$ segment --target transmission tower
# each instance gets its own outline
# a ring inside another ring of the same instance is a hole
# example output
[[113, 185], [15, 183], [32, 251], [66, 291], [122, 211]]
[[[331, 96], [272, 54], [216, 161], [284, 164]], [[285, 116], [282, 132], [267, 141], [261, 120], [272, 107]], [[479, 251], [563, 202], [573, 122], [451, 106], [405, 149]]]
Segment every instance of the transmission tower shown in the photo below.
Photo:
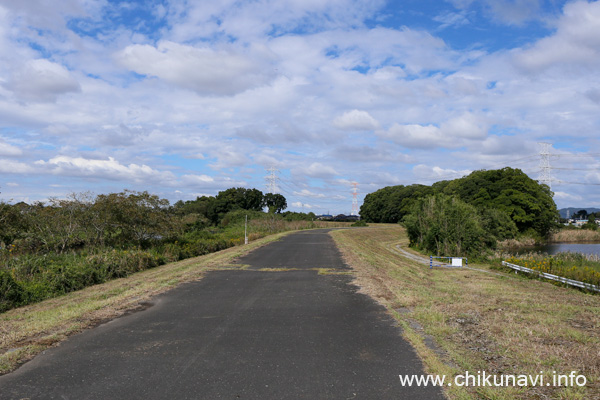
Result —
[[550, 150], [552, 143], [540, 142], [538, 144], [540, 147], [540, 166], [541, 172], [539, 180], [540, 184], [545, 184], [551, 188], [551, 184], [552, 180], [550, 173], [551, 168], [550, 163]]
[[360, 215], [359, 214], [358, 201], [358, 183], [356, 182], [352, 182], [353, 187], [351, 192], [353, 196], [352, 203], [352, 210], [351, 215], [356, 216]]
[[266, 170], [270, 173], [264, 178], [267, 182], [267, 193], [274, 193], [272, 194], [278, 193], [279, 189], [278, 191], [277, 180], [278, 180], [277, 173], [279, 173], [279, 170], [273, 166], [272, 166]]

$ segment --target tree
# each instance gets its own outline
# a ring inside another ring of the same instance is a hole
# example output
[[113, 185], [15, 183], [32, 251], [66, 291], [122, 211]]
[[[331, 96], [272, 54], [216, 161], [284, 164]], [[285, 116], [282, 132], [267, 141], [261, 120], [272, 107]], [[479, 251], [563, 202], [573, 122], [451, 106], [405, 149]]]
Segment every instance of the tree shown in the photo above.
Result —
[[269, 213], [280, 213], [287, 208], [287, 202], [284, 196], [279, 194], [268, 193], [264, 195], [264, 206], [268, 207]]
[[38, 251], [63, 253], [74, 248], [83, 247], [89, 235], [86, 230], [87, 211], [89, 204], [75, 194], [71, 194], [65, 199], [51, 198], [48, 205], [38, 201], [26, 209], [25, 215], [28, 229], [26, 241], [30, 251]]
[[506, 167], [498, 170], [476, 171], [465, 177], [449, 181], [436, 182], [431, 186], [418, 185], [385, 187], [366, 196], [360, 211], [361, 218], [367, 222], [381, 222], [394, 223], [400, 221], [413, 210], [413, 206], [421, 200], [435, 194], [444, 194], [451, 197], [455, 197], [474, 207], [481, 220], [480, 222], [491, 234], [499, 240], [510, 238], [520, 233], [528, 232], [537, 236], [545, 237], [557, 226], [558, 212], [553, 199], [553, 194], [548, 186], [539, 184], [520, 170]]
[[172, 210], [169, 206], [169, 201], [150, 194], [146, 191], [140, 192], [126, 190], [120, 193], [112, 193], [108, 195], [99, 195], [96, 200], [95, 209], [99, 216], [105, 218], [106, 223], [96, 226], [98, 230], [103, 232], [106, 241], [115, 246], [137, 245], [139, 247], [144, 247], [152, 242], [169, 237], [179, 231], [179, 227], [172, 215]]
[[264, 199], [262, 192], [256, 189], [236, 188], [232, 188], [219, 192], [216, 197], [217, 202], [221, 205], [225, 212], [231, 211], [237, 209], [261, 211], [262, 209]]
[[587, 210], [583, 209], [582, 209], [573, 215], [573, 218], [578, 219], [586, 219], [588, 218], [588, 214]]
[[451, 181], [443, 190], [445, 194], [458, 196], [462, 200], [477, 207], [485, 207], [497, 209], [506, 213], [515, 223], [520, 233], [530, 231], [545, 238], [555, 226], [558, 219], [558, 211], [553, 200], [553, 195], [548, 186], [540, 184], [529, 177], [520, 170], [507, 167], [499, 170], [488, 170], [476, 171], [465, 177]]
[[399, 186], [386, 187], [366, 196], [360, 210], [361, 219], [367, 222], [384, 223], [397, 223], [409, 212], [412, 206], [417, 199], [433, 194], [434, 192], [433, 188], [423, 185], [415, 184], [408, 186], [399, 185]]
[[481, 219], [475, 207], [464, 202], [457, 198], [438, 193], [416, 201], [410, 213], [403, 219], [411, 245], [434, 253], [438, 255], [452, 256], [473, 255], [478, 254], [487, 247], [492, 238], [483, 230]]
[[[484, 208], [479, 211], [482, 226], [487, 233], [496, 240], [500, 241], [513, 238], [518, 234], [518, 228], [512, 219], [504, 212], [500, 210], [491, 208]], [[491, 246], [494, 247], [495, 243], [491, 243]]]
[[21, 211], [22, 204], [11, 205], [7, 203], [0, 201], [0, 247], [13, 243], [17, 238], [22, 238], [27, 230], [24, 215]]

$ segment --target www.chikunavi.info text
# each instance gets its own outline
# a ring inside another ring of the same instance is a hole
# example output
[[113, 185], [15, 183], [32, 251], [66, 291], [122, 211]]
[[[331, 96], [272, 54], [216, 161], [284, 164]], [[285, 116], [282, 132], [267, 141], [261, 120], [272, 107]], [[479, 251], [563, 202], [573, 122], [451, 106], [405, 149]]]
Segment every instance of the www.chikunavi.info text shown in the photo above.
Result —
[[399, 375], [401, 385], [409, 387], [416, 386], [444, 386], [477, 387], [518, 387], [545, 386], [562, 387], [585, 386], [587, 382], [587, 378], [583, 375], [579, 374], [575, 371], [572, 371], [568, 374], [559, 374], [554, 371], [545, 375], [542, 370], [539, 374], [532, 375], [522, 374], [489, 374], [484, 371], [477, 371], [477, 373], [471, 373], [467, 371], [465, 373], [456, 375], [452, 378], [445, 375]]

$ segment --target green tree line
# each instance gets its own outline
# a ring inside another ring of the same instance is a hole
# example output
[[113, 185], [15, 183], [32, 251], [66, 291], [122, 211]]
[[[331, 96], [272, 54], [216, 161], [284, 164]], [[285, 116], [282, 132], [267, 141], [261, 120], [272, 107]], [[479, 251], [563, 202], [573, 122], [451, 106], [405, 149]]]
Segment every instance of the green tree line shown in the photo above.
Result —
[[285, 197], [279, 194], [263, 193], [256, 189], [230, 188], [213, 196], [205, 196], [187, 202], [180, 201], [172, 205], [166, 200], [145, 191], [139, 192], [127, 190], [117, 193], [94, 195], [87, 193], [72, 194], [63, 199], [53, 198], [46, 203], [38, 202], [32, 204], [0, 202], [0, 312], [21, 305], [41, 300], [169, 262], [220, 250], [243, 242], [243, 218], [249, 213], [251, 218], [272, 221], [276, 218], [291, 220], [312, 220], [315, 214], [281, 213], [288, 206]]
[[494, 247], [497, 241], [513, 238], [522, 235], [544, 238], [555, 228], [559, 217], [552, 193], [546, 185], [542, 185], [533, 180], [520, 170], [507, 167], [499, 170], [486, 170], [476, 171], [465, 177], [449, 181], [440, 181], [430, 186], [422, 185], [399, 186], [387, 187], [367, 195], [361, 208], [361, 218], [367, 222], [404, 223], [412, 245], [442, 255], [458, 255], [477, 254], [485, 249]]

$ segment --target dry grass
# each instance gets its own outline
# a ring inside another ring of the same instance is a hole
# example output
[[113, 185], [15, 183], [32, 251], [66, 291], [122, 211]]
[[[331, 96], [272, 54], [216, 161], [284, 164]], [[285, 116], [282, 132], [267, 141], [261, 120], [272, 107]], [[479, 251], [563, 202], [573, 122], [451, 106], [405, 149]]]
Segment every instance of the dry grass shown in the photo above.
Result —
[[[536, 387], [514, 388], [446, 388], [448, 397], [455, 399], [600, 399], [600, 297], [511, 274], [499, 275], [465, 269], [430, 269], [425, 265], [410, 260], [392, 249], [398, 244], [406, 248], [408, 243], [404, 230], [395, 224], [358, 229], [336, 231], [332, 234], [350, 266], [354, 269], [360, 289], [388, 307], [404, 328], [405, 335], [423, 359], [429, 373], [451, 376], [468, 371], [472, 373], [485, 370], [488, 374], [538, 374], [544, 370], [545, 382], [550, 382], [553, 371], [563, 374], [575, 371], [586, 376], [589, 382], [582, 388]], [[487, 265], [474, 265], [477, 269], [490, 270]]]
[[274, 241], [290, 232], [270, 236], [253, 242], [246, 246], [238, 246], [207, 255], [165, 265], [135, 274], [129, 277], [94, 286], [56, 298], [16, 309], [0, 314], [0, 375], [11, 371], [43, 350], [63, 340], [73, 334], [131, 311], [144, 308], [151, 297], [166, 291], [182, 283], [201, 279], [205, 272], [216, 269], [244, 269], [243, 265], [233, 265], [232, 260], [267, 243]]
[[600, 231], [595, 231], [584, 229], [564, 229], [559, 231], [552, 234], [549, 239], [550, 242], [600, 242]]
[[523, 237], [525, 238], [517, 239], [507, 239], [503, 241], [498, 242], [498, 248], [501, 249], [512, 249], [521, 247], [526, 246], [534, 246], [536, 243], [535, 239], [530, 237]]

